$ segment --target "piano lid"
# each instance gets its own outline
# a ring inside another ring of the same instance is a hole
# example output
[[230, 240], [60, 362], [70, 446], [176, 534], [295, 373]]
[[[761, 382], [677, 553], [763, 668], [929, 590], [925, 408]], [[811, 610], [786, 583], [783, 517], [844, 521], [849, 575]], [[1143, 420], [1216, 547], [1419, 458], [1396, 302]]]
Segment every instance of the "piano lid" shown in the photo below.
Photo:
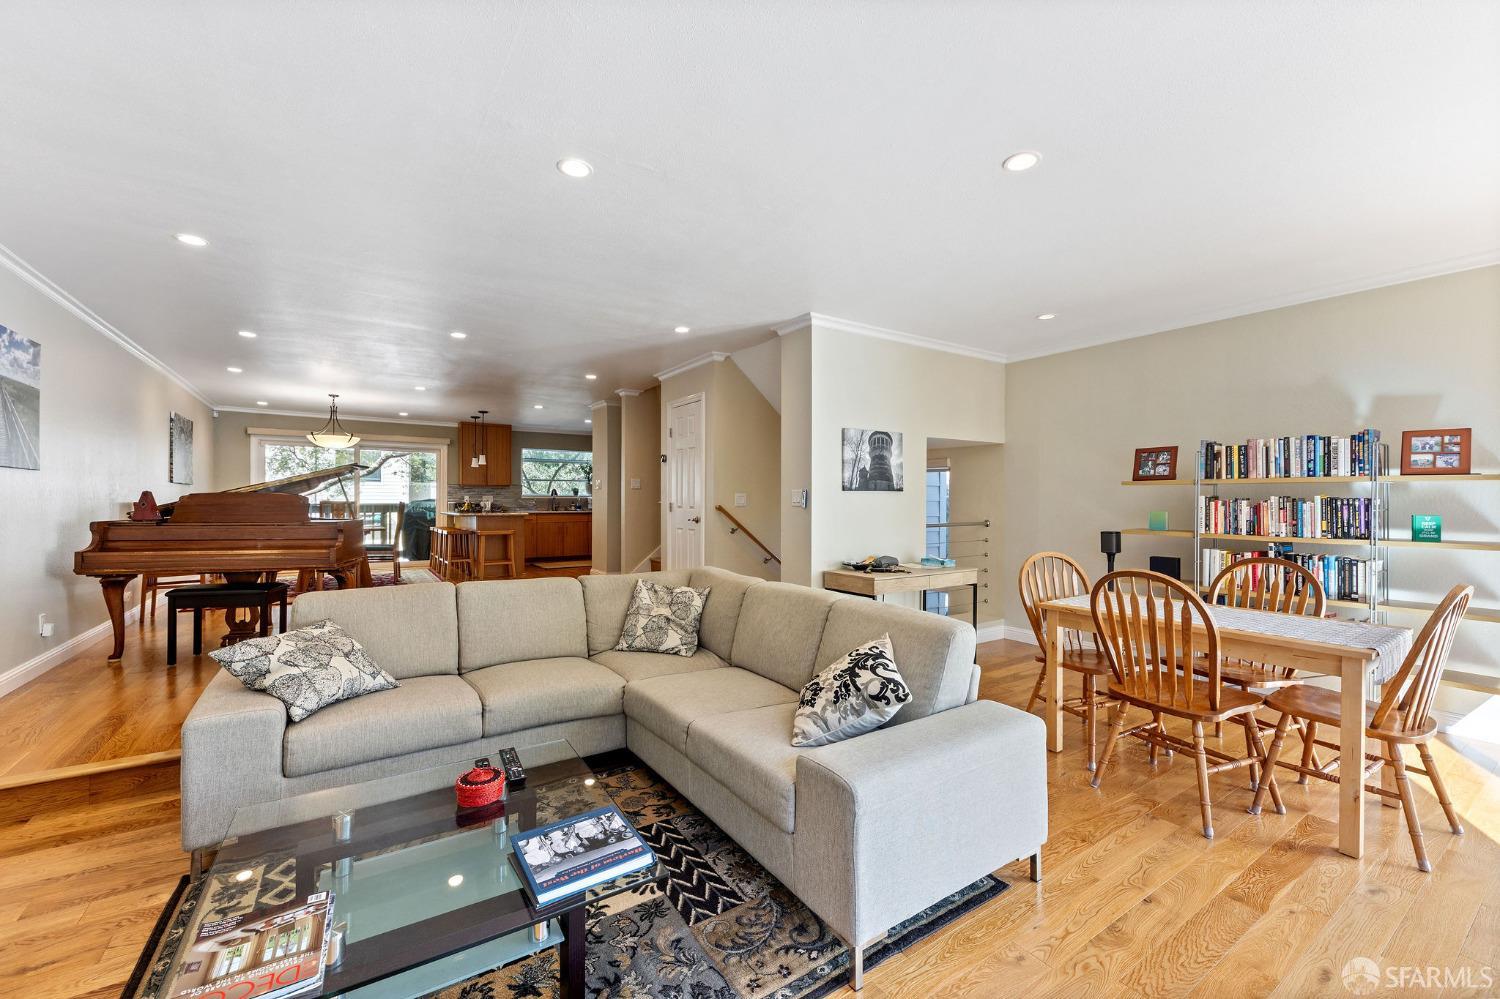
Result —
[[328, 482], [365, 470], [368, 466], [356, 463], [347, 463], [325, 469], [303, 473], [265, 482], [249, 484], [220, 491], [227, 493], [285, 493], [304, 494], [315, 490]]
[[[308, 503], [304, 494], [315, 491], [330, 482], [364, 471], [368, 466], [356, 463], [348, 463], [328, 468], [299, 474], [265, 482], [253, 483], [211, 493], [186, 494], [174, 502], [158, 505], [163, 518], [175, 520], [180, 523], [197, 522], [272, 523], [299, 522], [308, 520]], [[180, 504], [189, 511], [186, 518], [179, 509]], [[285, 499], [269, 499], [272, 494], [284, 495]]]

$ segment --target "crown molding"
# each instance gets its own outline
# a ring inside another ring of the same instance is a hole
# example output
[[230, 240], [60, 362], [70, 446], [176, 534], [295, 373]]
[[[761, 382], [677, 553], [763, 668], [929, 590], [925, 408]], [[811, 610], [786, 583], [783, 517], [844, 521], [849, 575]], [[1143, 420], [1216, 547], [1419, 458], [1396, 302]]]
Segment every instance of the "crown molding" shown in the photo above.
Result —
[[999, 363], [1006, 363], [1008, 359], [1006, 354], [952, 342], [880, 327], [872, 325], [813, 312], [809, 312], [771, 329], [779, 336], [785, 336], [815, 326], [863, 336]]
[[0, 265], [14, 274], [93, 329], [118, 345], [135, 358], [172, 381], [206, 406], [214, 408], [206, 396], [184, 377], [138, 344], [38, 271], [4, 245], [0, 245]]
[[616, 394], [622, 398], [638, 396], [642, 394], [642, 390], [626, 388], [616, 389]]
[[659, 381], [681, 374], [693, 369], [707, 364], [721, 362], [729, 358], [730, 354], [716, 351], [703, 354], [663, 371], [657, 373], [653, 376]]
[[518, 426], [512, 425], [512, 433], [542, 433], [584, 437], [592, 437], [592, 428], [588, 426], [576, 427], [546, 426]]
[[605, 399], [591, 402], [589, 406], [590, 411], [608, 407], [617, 407], [621, 405], [620, 401], [616, 399]]
[[[340, 409], [339, 415], [341, 420], [408, 425], [444, 427], [452, 428], [458, 425], [456, 421], [439, 421], [408, 418], [352, 414]], [[316, 419], [325, 421], [329, 418], [327, 411], [302, 411], [266, 408], [267, 407], [211, 406], [216, 412], [250, 413]]]

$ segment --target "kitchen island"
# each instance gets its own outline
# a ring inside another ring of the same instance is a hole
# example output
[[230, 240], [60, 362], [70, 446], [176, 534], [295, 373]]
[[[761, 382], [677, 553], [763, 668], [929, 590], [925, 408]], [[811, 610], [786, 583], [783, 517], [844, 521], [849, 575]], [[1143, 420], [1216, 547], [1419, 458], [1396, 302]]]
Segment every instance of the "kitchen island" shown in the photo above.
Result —
[[518, 569], [517, 576], [550, 574], [547, 565], [527, 565], [540, 561], [586, 561], [592, 557], [592, 512], [587, 510], [514, 510], [516, 511], [470, 512], [448, 511], [438, 514], [438, 527], [476, 531], [477, 543], [474, 564], [474, 579], [494, 579], [511, 578], [505, 563], [512, 556]]
[[[438, 526], [453, 529], [474, 531], [476, 535], [476, 548], [473, 564], [473, 578], [477, 580], [490, 579], [517, 578], [524, 575], [527, 555], [526, 544], [526, 522], [529, 515], [526, 511], [494, 512], [458, 512], [448, 511], [438, 515]], [[513, 576], [505, 563], [513, 559], [516, 571]]]

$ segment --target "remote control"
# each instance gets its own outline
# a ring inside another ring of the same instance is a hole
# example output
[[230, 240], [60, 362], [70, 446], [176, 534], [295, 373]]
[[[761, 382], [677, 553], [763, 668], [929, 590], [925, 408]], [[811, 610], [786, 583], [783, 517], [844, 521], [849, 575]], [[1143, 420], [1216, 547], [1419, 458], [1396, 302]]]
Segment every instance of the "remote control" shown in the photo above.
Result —
[[500, 766], [504, 770], [507, 786], [519, 790], [524, 788], [526, 783], [526, 773], [514, 748], [504, 748], [499, 751]]

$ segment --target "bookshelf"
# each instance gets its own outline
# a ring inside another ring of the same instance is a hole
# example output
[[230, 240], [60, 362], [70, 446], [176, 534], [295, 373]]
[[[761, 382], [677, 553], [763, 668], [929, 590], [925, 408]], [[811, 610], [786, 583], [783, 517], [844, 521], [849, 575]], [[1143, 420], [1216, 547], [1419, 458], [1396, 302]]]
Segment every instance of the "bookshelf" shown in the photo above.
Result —
[[[1450, 551], [1500, 552], [1500, 540], [1479, 539], [1426, 542], [1392, 536], [1389, 524], [1389, 499], [1391, 487], [1431, 485], [1462, 485], [1500, 482], [1500, 473], [1476, 473], [1472, 474], [1317, 476], [1202, 477], [1120, 482], [1132, 488], [1193, 487], [1193, 530], [1152, 530], [1148, 528], [1126, 528], [1123, 534], [1193, 541], [1192, 583], [1204, 594], [1210, 580], [1200, 579], [1204, 542], [1236, 543], [1259, 547], [1270, 545], [1294, 545], [1302, 548], [1365, 549], [1366, 557], [1380, 564], [1379, 580], [1373, 579], [1363, 600], [1328, 599], [1328, 607], [1366, 611], [1371, 621], [1383, 621], [1387, 612], [1426, 614], [1435, 609], [1437, 603], [1419, 600], [1398, 600], [1390, 598], [1390, 562], [1387, 549]], [[1366, 486], [1371, 504], [1371, 536], [1356, 538], [1311, 538], [1202, 532], [1198, 514], [1203, 496], [1219, 497], [1219, 488], [1226, 486], [1246, 491], [1287, 486], [1328, 486]], [[1488, 623], [1500, 623], [1500, 609], [1471, 605], [1465, 618]], [[1200, 473], [1205, 466], [1201, 445], [1193, 468]]]

